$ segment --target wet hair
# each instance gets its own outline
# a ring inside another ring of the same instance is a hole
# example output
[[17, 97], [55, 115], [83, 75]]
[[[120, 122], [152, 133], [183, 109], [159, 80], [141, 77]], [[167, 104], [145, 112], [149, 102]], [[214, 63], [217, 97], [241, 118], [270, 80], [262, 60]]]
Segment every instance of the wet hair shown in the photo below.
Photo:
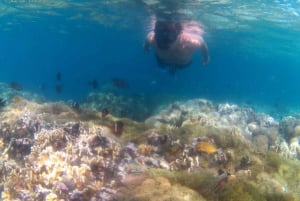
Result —
[[178, 35], [180, 34], [182, 30], [182, 26], [179, 22], [169, 21], [157, 21], [155, 25], [155, 30], [154, 28], [155, 35], [155, 39], [157, 44], [159, 48], [164, 49], [168, 49], [173, 42], [177, 40]]

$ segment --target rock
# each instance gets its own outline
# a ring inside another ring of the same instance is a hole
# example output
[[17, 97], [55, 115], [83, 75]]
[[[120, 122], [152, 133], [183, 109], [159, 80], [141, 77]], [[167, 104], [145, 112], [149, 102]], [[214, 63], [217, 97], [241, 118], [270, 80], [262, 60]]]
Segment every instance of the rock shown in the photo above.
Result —
[[300, 137], [300, 125], [297, 125], [294, 127], [294, 131], [293, 136], [298, 137]]
[[300, 125], [300, 121], [294, 117], [290, 116], [283, 118], [281, 122], [280, 123], [279, 128], [280, 134], [281, 132], [284, 136], [284, 137], [288, 139], [288, 140], [294, 137], [295, 135], [295, 131], [298, 132], [298, 129], [295, 130], [295, 127], [296, 129], [297, 125]]
[[256, 122], [252, 122], [247, 125], [249, 131], [252, 132], [254, 132], [257, 128], [258, 130], [258, 126]]

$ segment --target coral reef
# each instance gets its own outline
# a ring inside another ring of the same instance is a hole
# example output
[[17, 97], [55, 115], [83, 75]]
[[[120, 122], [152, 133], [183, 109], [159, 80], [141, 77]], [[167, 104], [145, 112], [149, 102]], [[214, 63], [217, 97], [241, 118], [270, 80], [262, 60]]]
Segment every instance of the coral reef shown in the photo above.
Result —
[[256, 113], [251, 109], [228, 104], [220, 104], [216, 106], [204, 99], [196, 99], [181, 103], [177, 101], [144, 122], [137, 122], [130, 119], [96, 111], [60, 102], [50, 103], [36, 103], [17, 96], [7, 103], [0, 112], [0, 172], [1, 200], [68, 200], [72, 201], [85, 200], [105, 201], [164, 200], [201, 200], [205, 201], [222, 200], [300, 200], [298, 191], [300, 178], [299, 169], [299, 120], [295, 117], [287, 117], [278, 122], [266, 114]]

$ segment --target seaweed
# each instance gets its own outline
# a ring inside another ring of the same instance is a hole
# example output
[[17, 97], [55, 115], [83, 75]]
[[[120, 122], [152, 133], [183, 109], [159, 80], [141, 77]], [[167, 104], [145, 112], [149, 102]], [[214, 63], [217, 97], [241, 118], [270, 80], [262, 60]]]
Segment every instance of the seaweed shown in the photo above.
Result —
[[223, 190], [217, 193], [216, 197], [217, 197], [219, 201], [237, 200], [248, 201], [254, 201], [252, 200], [259, 201], [266, 201], [266, 200], [263, 194], [253, 185], [244, 179], [239, 179], [229, 185], [226, 185]]
[[186, 171], [175, 172], [171, 172], [166, 170], [156, 169], [152, 169], [147, 173], [152, 177], [157, 177], [162, 176], [168, 179], [169, 179], [172, 184], [180, 184], [180, 185], [188, 187], [196, 191], [201, 195], [207, 199], [212, 199], [214, 196], [214, 189], [216, 185], [217, 181], [215, 177], [209, 172], [207, 171], [199, 172], [195, 172], [189, 173]]
[[300, 199], [298, 198], [293, 195], [286, 193], [270, 193], [272, 194], [267, 194], [265, 195], [266, 199], [266, 201], [296, 201]]
[[280, 166], [285, 163], [289, 161], [288, 160], [282, 156], [276, 153], [272, 152], [268, 152], [265, 158], [265, 162], [264, 160], [265, 166], [265, 171], [271, 173], [271, 172], [275, 172], [279, 171]]

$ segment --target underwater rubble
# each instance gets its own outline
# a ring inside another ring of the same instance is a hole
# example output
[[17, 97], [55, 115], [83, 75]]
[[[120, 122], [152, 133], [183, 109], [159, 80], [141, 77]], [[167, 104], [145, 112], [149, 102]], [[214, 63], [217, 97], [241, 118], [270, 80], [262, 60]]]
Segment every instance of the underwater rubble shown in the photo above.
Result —
[[15, 97], [0, 109], [0, 178], [1, 200], [33, 200], [60, 201], [64, 200], [77, 201], [155, 201], [159, 200], [198, 201], [255, 200], [260, 201], [287, 200], [285, 201], [300, 200], [299, 189], [300, 174], [299, 155], [300, 119], [291, 116], [285, 117], [279, 121], [264, 113], [257, 113], [250, 108], [242, 108], [230, 103], [216, 104], [204, 99], [197, 99], [173, 103], [143, 122], [137, 122], [127, 118], [116, 117], [108, 113], [103, 114], [92, 110], [70, 106], [62, 102], [37, 103], [21, 97]]

